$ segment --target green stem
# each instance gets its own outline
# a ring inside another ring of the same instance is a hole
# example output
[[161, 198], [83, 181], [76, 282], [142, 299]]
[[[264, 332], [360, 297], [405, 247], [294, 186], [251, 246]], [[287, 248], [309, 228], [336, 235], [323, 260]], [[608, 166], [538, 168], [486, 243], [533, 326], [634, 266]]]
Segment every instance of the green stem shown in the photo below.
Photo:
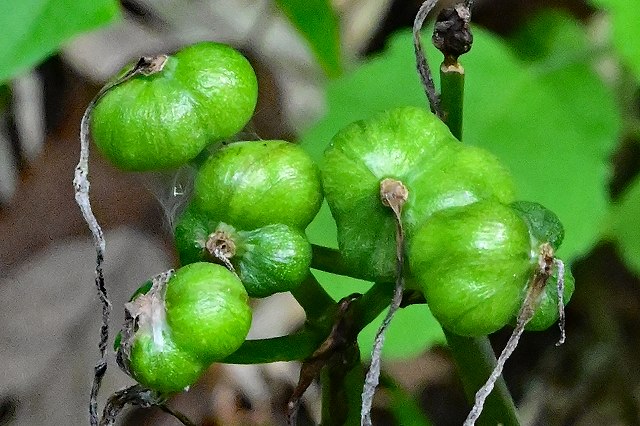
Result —
[[441, 64], [440, 70], [441, 86], [440, 105], [443, 115], [443, 120], [457, 139], [462, 140], [463, 107], [464, 87], [464, 69], [459, 62], [449, 63], [446, 61]]
[[339, 250], [314, 244], [312, 244], [312, 252], [313, 254], [311, 268], [338, 275], [353, 277], [353, 272], [344, 263], [341, 257]]
[[392, 298], [395, 284], [393, 283], [375, 283], [364, 295], [354, 302], [351, 308], [351, 313], [356, 330], [360, 331], [370, 323], [377, 318], [380, 313], [388, 306]]
[[328, 330], [314, 329], [306, 329], [297, 333], [289, 335], [264, 339], [250, 340], [246, 340], [238, 350], [220, 362], [231, 364], [256, 364], [269, 363], [281, 361], [287, 361], [302, 360], [310, 357], [326, 337]]
[[332, 320], [338, 306], [310, 272], [308, 278], [299, 286], [290, 292], [305, 311], [306, 319], [306, 326], [304, 330], [295, 334], [266, 339], [246, 340], [238, 350], [224, 360], [225, 363], [242, 364], [253, 364], [283, 361], [301, 360], [310, 357], [330, 332], [332, 324]]
[[321, 425], [326, 426], [340, 425], [355, 426], [360, 425], [361, 395], [365, 374], [357, 345], [353, 345], [349, 348], [338, 358], [329, 363], [322, 371], [321, 377], [322, 389], [322, 416]]
[[[476, 391], [482, 387], [493, 370], [496, 364], [496, 357], [487, 337], [473, 338], [459, 336], [443, 329], [450, 349], [459, 371], [467, 398], [470, 402], [474, 401]], [[477, 424], [484, 425], [491, 425], [502, 424], [506, 426], [519, 426], [515, 405], [503, 379], [499, 378], [493, 391], [486, 401], [483, 412]]]
[[[459, 336], [443, 329], [452, 354], [458, 368], [468, 400], [473, 404], [476, 391], [482, 387], [493, 371], [497, 360], [487, 337], [473, 338]], [[445, 59], [441, 67], [441, 93], [440, 98], [445, 122], [454, 136], [461, 140], [462, 135], [463, 102], [464, 92], [464, 69], [457, 61], [453, 61]], [[515, 405], [502, 377], [496, 381], [494, 390], [486, 401], [483, 412], [479, 419], [479, 424], [489, 424], [519, 425]]]
[[[303, 360], [310, 357], [331, 332], [333, 316], [331, 313], [337, 306], [317, 282], [314, 278], [308, 290], [299, 292], [300, 301], [309, 307], [311, 313], [319, 315], [307, 321], [307, 325], [304, 330], [294, 334], [264, 339], [246, 340], [238, 350], [220, 362], [232, 364], [256, 364], [283, 361]], [[350, 314], [356, 331], [360, 331], [376, 318], [388, 305], [393, 291], [393, 285], [388, 283], [375, 283], [370, 290], [353, 303]], [[324, 304], [326, 310], [311, 310], [313, 296], [324, 299], [318, 305]], [[330, 306], [325, 296], [332, 301]]]
[[328, 367], [323, 368], [320, 376], [321, 390], [321, 425], [330, 424], [332, 418], [334, 417], [332, 413], [335, 392], [333, 384], [330, 378], [329, 369]]
[[307, 321], [312, 324], [316, 324], [325, 320], [327, 316], [333, 316], [337, 307], [336, 303], [333, 299], [324, 289], [311, 272], [303, 283], [295, 289], [290, 292], [304, 310], [306, 315]]

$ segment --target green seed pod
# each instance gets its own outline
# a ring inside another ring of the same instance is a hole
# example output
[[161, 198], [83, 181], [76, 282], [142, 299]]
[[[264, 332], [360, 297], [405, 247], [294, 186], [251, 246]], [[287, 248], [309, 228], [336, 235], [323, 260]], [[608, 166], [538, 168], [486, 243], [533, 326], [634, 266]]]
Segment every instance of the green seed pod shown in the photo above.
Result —
[[251, 118], [257, 101], [257, 80], [251, 65], [239, 52], [226, 45], [210, 42], [202, 42], [182, 49], [174, 55], [159, 59], [161, 69], [155, 73], [140, 74], [112, 88], [97, 103], [91, 115], [91, 133], [94, 141], [102, 153], [118, 168], [130, 171], [156, 170], [177, 167], [193, 159], [211, 142], [228, 138], [242, 129]]
[[143, 284], [132, 296], [130, 302], [125, 305], [126, 317], [125, 325], [116, 338], [117, 361], [123, 369], [141, 384], [151, 389], [164, 393], [180, 392], [195, 382], [204, 370], [206, 366], [192, 354], [186, 352], [177, 346], [172, 338], [171, 332], [166, 322], [166, 312], [163, 298], [169, 274], [164, 273]]
[[416, 231], [411, 241], [408, 256], [412, 275], [422, 288], [431, 312], [445, 328], [457, 334], [467, 336], [477, 336], [489, 334], [509, 323], [520, 307], [523, 292], [533, 272], [535, 260], [532, 256], [529, 232], [523, 220], [513, 209], [495, 201], [482, 201], [465, 206], [446, 209], [436, 213]]
[[395, 272], [395, 220], [390, 209], [382, 205], [380, 198], [380, 184], [386, 177], [401, 181], [408, 190], [408, 199], [403, 208], [402, 219], [406, 235], [410, 239], [415, 230], [433, 214], [444, 209], [471, 204], [479, 200], [494, 199], [506, 204], [514, 200], [514, 185], [507, 171], [492, 154], [480, 149], [462, 144], [453, 137], [446, 126], [434, 115], [423, 109], [412, 107], [404, 107], [381, 113], [366, 120], [353, 123], [339, 131], [325, 152], [321, 167], [324, 192], [338, 227], [338, 243], [346, 264], [351, 266], [354, 274], [369, 280], [392, 280]]
[[194, 383], [204, 371], [205, 365], [190, 354], [177, 347], [166, 330], [158, 341], [154, 341], [154, 335], [141, 332], [137, 332], [132, 346], [129, 361], [129, 368], [132, 375], [139, 383], [151, 389], [165, 393], [174, 393], [183, 391]]
[[251, 311], [247, 303], [248, 299], [246, 292], [235, 275], [221, 266], [204, 263], [194, 263], [175, 272], [164, 273], [145, 283], [134, 293], [130, 302], [125, 305], [125, 324], [116, 339], [117, 360], [122, 369], [146, 387], [164, 393], [172, 393], [181, 391], [193, 384], [211, 362], [218, 361], [236, 351], [247, 335], [251, 321]]
[[240, 280], [231, 272], [222, 266], [209, 263], [194, 263], [178, 269], [168, 282], [165, 297], [166, 317], [174, 342], [184, 351], [194, 355], [205, 364], [221, 360], [237, 350], [246, 338], [251, 324], [251, 310], [248, 304], [248, 296]]
[[272, 224], [280, 223], [295, 228], [304, 229], [316, 215], [322, 202], [322, 193], [318, 169], [308, 155], [297, 145], [283, 141], [251, 141], [233, 143], [214, 153], [199, 170], [195, 183], [194, 201], [198, 208], [209, 216], [222, 222], [231, 224], [238, 229], [251, 230]]
[[238, 231], [229, 225], [212, 220], [190, 205], [180, 217], [175, 230], [175, 244], [182, 264], [204, 261], [221, 262], [214, 253], [224, 256], [234, 268], [246, 289], [250, 297], [266, 297], [276, 293], [293, 290], [308, 276], [312, 256], [310, 244], [302, 231], [282, 224], [267, 225], [252, 231]]

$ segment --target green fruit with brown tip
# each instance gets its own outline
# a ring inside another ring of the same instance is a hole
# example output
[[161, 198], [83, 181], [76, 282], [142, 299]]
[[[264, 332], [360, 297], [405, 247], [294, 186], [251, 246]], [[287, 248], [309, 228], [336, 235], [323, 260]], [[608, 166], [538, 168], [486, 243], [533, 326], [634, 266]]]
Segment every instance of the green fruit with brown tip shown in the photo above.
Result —
[[[554, 251], [558, 250], [564, 238], [564, 227], [555, 213], [538, 203], [525, 201], [518, 201], [511, 204], [512, 208], [523, 218], [529, 230], [532, 250], [536, 254], [540, 252], [542, 245], [549, 244]], [[554, 265], [552, 274], [547, 281], [543, 292], [538, 302], [538, 306], [533, 316], [526, 326], [525, 330], [536, 331], [545, 330], [555, 323], [559, 317], [558, 294], [558, 266]], [[564, 306], [568, 303], [574, 291], [575, 283], [571, 270], [567, 267], [564, 274], [564, 283], [563, 300]], [[511, 321], [515, 324], [516, 318]]]
[[246, 291], [236, 276], [222, 266], [206, 263], [195, 263], [175, 271], [162, 274], [147, 282], [136, 291], [126, 306], [126, 320], [116, 345], [118, 364], [139, 383], [153, 390], [164, 393], [179, 392], [193, 384], [210, 363], [221, 360], [238, 349], [247, 336], [251, 320], [251, 312]]
[[195, 262], [206, 261], [220, 262], [212, 252], [217, 249], [219, 253], [225, 252], [227, 260], [231, 263], [246, 289], [250, 297], [266, 297], [279, 292], [291, 291], [300, 285], [308, 276], [312, 257], [311, 246], [303, 231], [281, 224], [268, 225], [249, 231], [236, 230], [233, 226], [213, 220], [190, 205], [178, 220], [175, 231], [175, 245], [183, 265]]
[[489, 334], [507, 325], [519, 309], [523, 293], [534, 270], [535, 260], [532, 256], [530, 235], [526, 225], [520, 216], [511, 208], [495, 201], [480, 201], [465, 206], [446, 209], [436, 213], [416, 231], [411, 241], [408, 256], [412, 276], [418, 283], [423, 291], [431, 312], [446, 329], [463, 336], [477, 336]]
[[257, 101], [257, 80], [251, 65], [239, 52], [227, 45], [211, 42], [202, 42], [184, 48], [175, 54], [159, 60], [161, 70], [151, 73], [140, 73], [107, 91], [97, 102], [91, 116], [91, 132], [92, 138], [102, 153], [118, 168], [130, 171], [157, 170], [178, 167], [193, 159], [210, 143], [230, 137], [242, 129], [251, 118]]
[[251, 297], [266, 297], [279, 292], [291, 291], [298, 287], [309, 276], [312, 257], [311, 245], [302, 231], [280, 224], [268, 225], [249, 232], [240, 231], [235, 256], [231, 260], [248, 292]]
[[248, 141], [232, 143], [215, 152], [201, 167], [196, 178], [194, 192], [194, 201], [198, 209], [210, 217], [231, 225], [242, 230], [252, 230], [268, 225], [280, 223], [298, 229], [305, 229], [318, 212], [323, 198], [319, 172], [312, 160], [300, 146], [284, 141], [269, 140], [271, 141]]

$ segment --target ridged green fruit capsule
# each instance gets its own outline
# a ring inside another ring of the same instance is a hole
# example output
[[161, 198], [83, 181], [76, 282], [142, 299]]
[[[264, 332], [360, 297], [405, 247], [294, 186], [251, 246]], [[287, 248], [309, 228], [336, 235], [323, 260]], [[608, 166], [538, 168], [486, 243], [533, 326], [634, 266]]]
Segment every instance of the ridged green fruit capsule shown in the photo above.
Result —
[[422, 289], [431, 311], [444, 328], [462, 336], [479, 336], [491, 333], [507, 325], [517, 312], [522, 302], [522, 295], [534, 270], [535, 260], [532, 256], [531, 241], [527, 227], [521, 217], [511, 208], [496, 201], [486, 200], [460, 207], [446, 209], [436, 213], [415, 232], [410, 244], [408, 258], [412, 275]]
[[266, 297], [279, 292], [290, 291], [298, 287], [309, 276], [312, 257], [311, 246], [303, 232], [282, 224], [273, 224], [251, 231], [241, 231], [237, 233], [235, 253], [231, 260], [249, 295], [257, 298]]
[[391, 211], [380, 202], [380, 183], [388, 177], [399, 181], [408, 189], [408, 199], [403, 208], [402, 220], [407, 238], [411, 238], [416, 229], [437, 212], [453, 207], [466, 205], [485, 199], [492, 199], [504, 203], [513, 201], [515, 189], [509, 173], [493, 155], [481, 149], [462, 144], [456, 140], [439, 118], [424, 109], [412, 107], [403, 107], [377, 114], [366, 120], [354, 122], [338, 132], [325, 152], [321, 168], [324, 191], [333, 216], [337, 222], [339, 247], [346, 265], [350, 265], [354, 274], [362, 278], [377, 281], [394, 279], [396, 243], [395, 236], [395, 220]]
[[211, 42], [202, 42], [187, 47], [170, 56], [155, 58], [159, 69], [151, 73], [140, 73], [107, 91], [94, 107], [91, 117], [91, 136], [101, 152], [118, 168], [129, 171], [157, 170], [178, 167], [193, 159], [210, 143], [228, 138], [242, 129], [252, 117], [257, 99], [257, 79], [249, 62], [239, 52], [227, 45]]
[[268, 141], [248, 141], [232, 143], [215, 152], [201, 167], [196, 178], [194, 192], [194, 202], [199, 210], [211, 217], [242, 230], [252, 230], [268, 225], [280, 223], [298, 229], [305, 229], [318, 212], [323, 198], [319, 172], [315, 164], [300, 146], [288, 142], [272, 140]]
[[195, 382], [207, 366], [193, 354], [188, 353], [177, 346], [173, 340], [171, 331], [166, 322], [166, 312], [163, 298], [169, 274], [165, 273], [145, 283], [135, 292], [130, 301], [125, 305], [126, 313], [126, 321], [122, 330], [116, 338], [117, 359], [122, 368], [142, 385], [159, 392], [168, 394], [183, 391]]
[[230, 225], [212, 220], [190, 205], [180, 217], [175, 230], [175, 245], [183, 265], [200, 261], [228, 261], [240, 278], [250, 297], [266, 297], [279, 292], [290, 291], [299, 286], [308, 276], [312, 257], [311, 246], [303, 231], [281, 224], [268, 225], [251, 231], [237, 230]]
[[251, 312], [246, 291], [236, 276], [222, 266], [206, 263], [194, 263], [176, 271], [162, 274], [140, 287], [125, 308], [125, 324], [116, 340], [117, 360], [122, 369], [144, 386], [162, 393], [172, 393], [181, 391], [192, 385], [212, 362], [219, 361], [237, 350], [247, 337], [251, 320]]

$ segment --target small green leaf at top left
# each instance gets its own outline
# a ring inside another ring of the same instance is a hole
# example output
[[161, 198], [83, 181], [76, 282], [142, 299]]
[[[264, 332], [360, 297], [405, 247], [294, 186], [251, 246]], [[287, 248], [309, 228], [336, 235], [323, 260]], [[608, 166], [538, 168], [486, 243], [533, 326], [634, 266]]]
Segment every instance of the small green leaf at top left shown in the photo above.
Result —
[[340, 42], [340, 36], [339, 19], [329, 0], [276, 0], [277, 5], [310, 46], [315, 56], [327, 75], [331, 77], [338, 77], [342, 72], [342, 64]]
[[0, 83], [12, 79], [36, 65], [60, 48], [62, 44], [78, 34], [98, 28], [116, 20], [121, 15], [117, 0], [96, 0], [86, 1], [64, 0], [2, 0], [0, 4], [0, 28], [2, 28], [2, 41], [0, 45]]

